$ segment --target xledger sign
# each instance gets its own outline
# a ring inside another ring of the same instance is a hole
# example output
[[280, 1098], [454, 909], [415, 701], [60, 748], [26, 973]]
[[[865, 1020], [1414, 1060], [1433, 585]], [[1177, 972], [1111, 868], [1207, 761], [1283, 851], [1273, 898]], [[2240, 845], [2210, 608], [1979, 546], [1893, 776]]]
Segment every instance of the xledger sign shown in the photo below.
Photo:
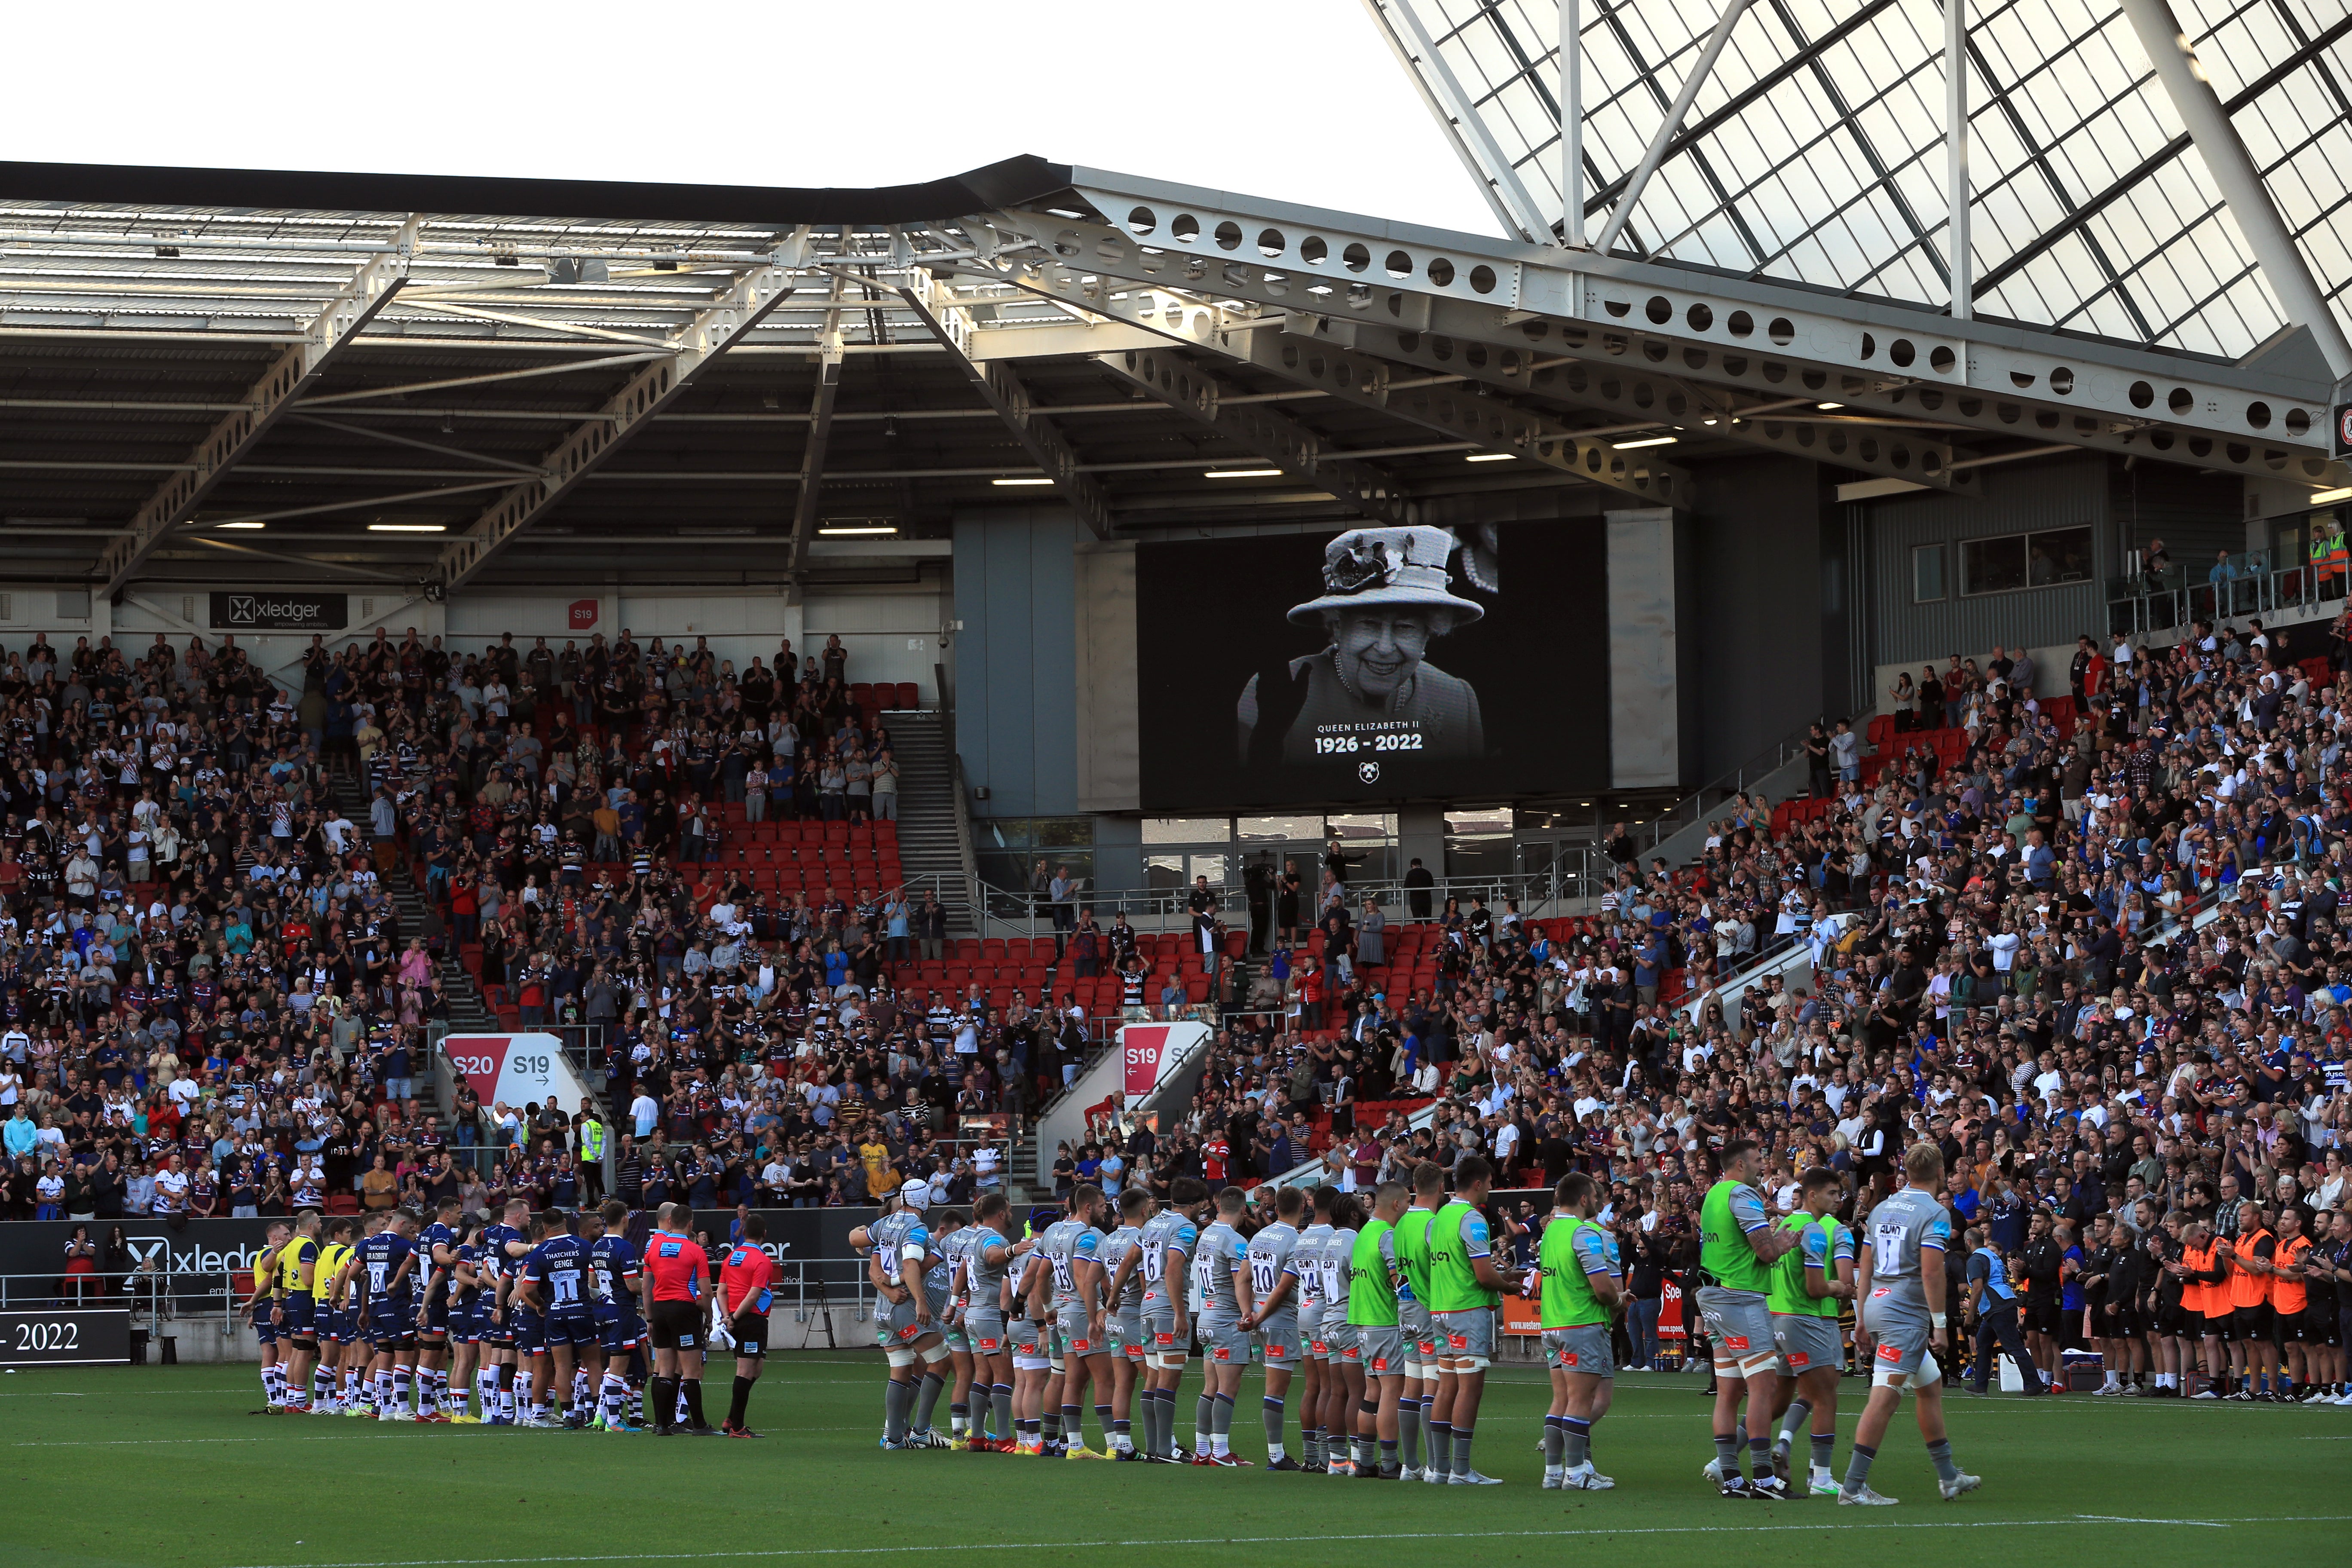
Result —
[[587, 1091], [563, 1054], [562, 1039], [551, 1033], [450, 1036], [444, 1038], [441, 1047], [486, 1109], [502, 1103], [518, 1110], [530, 1104], [553, 1103], [567, 1113], [577, 1110]]
[[211, 625], [215, 630], [262, 630], [332, 631], [344, 629], [348, 623], [348, 596], [341, 595], [270, 593], [214, 593], [209, 595]]

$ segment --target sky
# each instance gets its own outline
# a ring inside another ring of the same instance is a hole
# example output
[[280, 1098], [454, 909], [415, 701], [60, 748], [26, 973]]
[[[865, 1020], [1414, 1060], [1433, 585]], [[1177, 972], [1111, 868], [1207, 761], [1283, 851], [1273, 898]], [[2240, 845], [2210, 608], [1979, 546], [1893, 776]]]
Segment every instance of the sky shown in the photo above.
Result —
[[779, 0], [759, 7], [704, 7], [596, 0], [370, 12], [275, 0], [215, 0], [199, 5], [128, 0], [105, 8], [100, 26], [80, 6], [22, 6], [8, 23], [11, 57], [60, 68], [16, 70], [0, 104], [0, 160], [812, 185], [877, 185], [936, 179], [1016, 154], [1488, 235], [1499, 232], [1483, 200], [1359, 0], [1190, 0], [1180, 7], [1101, 0], [1049, 12], [938, 0], [869, 0], [859, 5]]

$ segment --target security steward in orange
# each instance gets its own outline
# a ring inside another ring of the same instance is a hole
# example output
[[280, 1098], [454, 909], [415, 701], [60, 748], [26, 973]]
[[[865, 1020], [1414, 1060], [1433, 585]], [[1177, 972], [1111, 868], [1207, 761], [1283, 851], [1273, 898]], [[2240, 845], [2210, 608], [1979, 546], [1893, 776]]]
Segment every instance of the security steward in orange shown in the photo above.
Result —
[[2226, 1393], [2228, 1359], [2225, 1338], [2231, 1322], [2226, 1271], [2219, 1259], [2210, 1224], [2197, 1219], [2183, 1228], [2181, 1258], [2165, 1267], [2181, 1279], [2181, 1308], [2184, 1330], [2201, 1338], [2208, 1387], [2189, 1397], [2218, 1400]]
[[2279, 1373], [2277, 1395], [2282, 1402], [2297, 1400], [2299, 1388], [2305, 1390], [2315, 1375], [2315, 1363], [2324, 1352], [2326, 1331], [2334, 1323], [2321, 1324], [2308, 1320], [2309, 1295], [2303, 1271], [2313, 1245], [2304, 1230], [2302, 1211], [2291, 1203], [2280, 1208], [2270, 1285]]
[[2242, 1357], [2241, 1385], [2227, 1396], [2238, 1402], [2274, 1402], [2266, 1380], [2276, 1366], [2275, 1322], [2270, 1294], [2275, 1240], [2260, 1209], [2249, 1205], [2242, 1211], [2240, 1234], [2221, 1249], [2230, 1271], [2228, 1289], [2232, 1340], [2239, 1348], [2232, 1358]]

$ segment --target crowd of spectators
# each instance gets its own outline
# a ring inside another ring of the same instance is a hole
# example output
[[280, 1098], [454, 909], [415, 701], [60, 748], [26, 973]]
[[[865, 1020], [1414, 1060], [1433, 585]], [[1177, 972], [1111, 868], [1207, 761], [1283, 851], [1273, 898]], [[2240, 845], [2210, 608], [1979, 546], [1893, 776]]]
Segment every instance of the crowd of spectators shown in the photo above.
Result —
[[[1741, 803], [1692, 865], [1637, 868], [1621, 829], [1617, 877], [1596, 918], [1529, 921], [1475, 900], [1383, 935], [1402, 949], [1428, 931], [1434, 956], [1362, 963], [1344, 888], [1324, 899], [1319, 927], [1268, 964], [1286, 1011], [1234, 1019], [1216, 1036], [1200, 1096], [1181, 1125], [1103, 1142], [1133, 1179], [1271, 1180], [1306, 1161], [1347, 1188], [1475, 1152], [1496, 1163], [1504, 1184], [1544, 1188], [1572, 1169], [1604, 1177], [1635, 1271], [1636, 1310], [1696, 1259], [1692, 1225], [1717, 1150], [1735, 1138], [1764, 1146], [1771, 1196], [1790, 1206], [1803, 1172], [1825, 1163], [1848, 1175], [1849, 1217], [1899, 1184], [1904, 1147], [1931, 1138], [1944, 1149], [1956, 1217], [1998, 1252], [2056, 1347], [2110, 1338], [2111, 1309], [2179, 1298], [2183, 1226], [2275, 1238], [2281, 1208], [2300, 1208], [2303, 1234], [2343, 1251], [2352, 1117], [2344, 1068], [2352, 1032], [2352, 937], [2344, 910], [2352, 818], [2352, 709], [2336, 704], [2348, 616], [2305, 664], [2273, 632], [2200, 625], [2172, 647], [2085, 648], [2064, 700], [2010, 694], [2015, 661], [1995, 653], [1947, 725], [1895, 731], [1874, 755], [1826, 743], [1818, 800]], [[2085, 1258], [2137, 1245], [2155, 1253], [2135, 1304]], [[1761, 949], [1801, 942], [1788, 969], [1718, 992]]]
[[[595, 1195], [605, 1138], [632, 1202], [866, 1202], [916, 1174], [981, 1179], [972, 1152], [938, 1144], [959, 1113], [1017, 1113], [1059, 1085], [1083, 1041], [1044, 995], [907, 993], [890, 984], [894, 963], [938, 955], [945, 921], [935, 899], [910, 899], [895, 874], [896, 765], [883, 714], [897, 690], [854, 685], [837, 637], [803, 661], [789, 643], [739, 672], [705, 642], [496, 640], [471, 653], [382, 632], [335, 649], [319, 638], [275, 679], [230, 638], [126, 652], [102, 637], [63, 651], [38, 637], [0, 668], [0, 715], [7, 724], [0, 843], [0, 1214], [17, 1218], [282, 1214], [299, 1205], [569, 1204]], [[444, 960], [463, 962], [506, 1024], [580, 1028], [610, 1057], [612, 1128], [589, 1106], [480, 1104], [467, 1088], [445, 1119], [425, 1094], [430, 1026], [450, 1016]], [[348, 786], [370, 804], [356, 822], [337, 803]], [[405, 927], [395, 886], [419, 892]]]
[[[610, 1136], [630, 1202], [856, 1204], [922, 1175], [967, 1192], [1004, 1178], [996, 1142], [1071, 1079], [1100, 1022], [1073, 985], [1149, 1008], [1133, 936], [1081, 910], [1025, 968], [940, 986], [941, 916], [886, 878], [887, 726], [850, 684], [839, 648], [737, 672], [702, 646], [637, 645], [618, 643], [451, 654], [415, 637], [310, 650], [298, 690], [271, 682], [236, 646], [27, 647], [0, 675], [9, 750], [0, 868], [0, 1117], [11, 1164], [0, 1199], [10, 1215], [268, 1212], [321, 1196], [562, 1203], [599, 1190], [590, 1148]], [[1759, 1141], [1777, 1197], [1824, 1163], [1850, 1176], [1850, 1213], [1897, 1181], [1903, 1148], [1924, 1137], [1944, 1147], [1958, 1218], [1979, 1226], [2057, 1338], [2091, 1338], [2114, 1272], [2084, 1267], [2101, 1247], [2179, 1247], [2182, 1225], [2273, 1237], [2287, 1207], [2323, 1242], [2346, 1201], [2352, 950], [2341, 911], [2352, 811], [2340, 622], [2308, 663], [2258, 627], [2200, 626], [2171, 648], [2085, 648], [2067, 699], [2038, 700], [1999, 652], [1960, 681], [1957, 724], [1824, 726], [1812, 799], [1738, 802], [1690, 865], [1642, 864], [1624, 829], [1605, 841], [1614, 872], [1594, 915], [1528, 921], [1508, 900], [1443, 899], [1401, 922], [1349, 889], [1346, 857], [1277, 878], [1272, 951], [1246, 968], [1210, 900], [1159, 1004], [1216, 1023], [1200, 1091], [1188, 1112], [1067, 1151], [1066, 1175], [1109, 1184], [1267, 1180], [1311, 1161], [1344, 1187], [1477, 1152], [1528, 1189], [1580, 1169], [1606, 1178], [1643, 1300], [1689, 1265], [1696, 1201], [1727, 1140]], [[613, 1127], [560, 1107], [459, 1104], [448, 1125], [417, 1102], [426, 1027], [446, 1013], [442, 956], [459, 958], [523, 1025], [594, 1026], [611, 1058]], [[740, 846], [778, 844], [779, 821], [826, 835], [790, 881]], [[341, 769], [373, 797], [364, 827], [336, 808]], [[424, 893], [422, 929], [404, 930], [392, 879]], [[1746, 979], [1758, 955], [1801, 944], [1774, 973]]]

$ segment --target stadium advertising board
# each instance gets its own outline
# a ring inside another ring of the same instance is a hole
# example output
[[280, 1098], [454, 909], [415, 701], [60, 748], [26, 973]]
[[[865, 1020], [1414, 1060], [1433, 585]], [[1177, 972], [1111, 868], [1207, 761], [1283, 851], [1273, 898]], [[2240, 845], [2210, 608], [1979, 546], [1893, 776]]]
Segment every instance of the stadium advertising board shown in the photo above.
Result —
[[[175, 1222], [134, 1216], [120, 1220], [21, 1222], [0, 1225], [0, 1273], [11, 1277], [9, 1301], [13, 1307], [39, 1288], [37, 1279], [46, 1276], [63, 1280], [64, 1245], [79, 1225], [101, 1242], [115, 1224], [123, 1226], [132, 1268], [152, 1260], [156, 1270], [174, 1281], [167, 1292], [186, 1300], [197, 1296], [204, 1277], [237, 1276], [240, 1293], [249, 1283], [252, 1265], [265, 1245], [268, 1218], [191, 1219]], [[769, 1228], [764, 1247], [791, 1282], [804, 1277], [813, 1288], [821, 1277], [814, 1266], [823, 1258], [824, 1282], [846, 1290], [862, 1271], [847, 1243], [851, 1229], [871, 1222], [879, 1212], [872, 1207], [761, 1209]], [[730, 1209], [697, 1213], [695, 1229], [708, 1232], [723, 1247], [735, 1213]]]
[[130, 1313], [128, 1308], [60, 1304], [53, 1309], [0, 1310], [0, 1368], [100, 1364], [127, 1364], [130, 1359]]
[[1610, 776], [1607, 550], [1599, 518], [1465, 527], [1361, 527], [1339, 531], [1140, 544], [1137, 563], [1141, 803], [1145, 810], [1185, 811], [1338, 801], [1506, 795], [1606, 788]]
[[211, 624], [215, 630], [341, 631], [348, 625], [348, 595], [268, 592], [215, 592], [208, 596]]

